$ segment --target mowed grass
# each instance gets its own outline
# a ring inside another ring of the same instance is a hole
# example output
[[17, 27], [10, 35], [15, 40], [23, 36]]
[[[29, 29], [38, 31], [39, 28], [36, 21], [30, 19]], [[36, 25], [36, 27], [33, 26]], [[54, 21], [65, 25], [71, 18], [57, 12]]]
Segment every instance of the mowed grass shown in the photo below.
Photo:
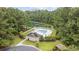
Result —
[[13, 44], [10, 46], [14, 46], [23, 40], [17, 36], [16, 36], [14, 40], [13, 39]]
[[34, 29], [32, 28], [24, 32], [21, 31], [20, 34], [24, 37], [25, 37]]
[[[39, 42], [38, 44], [38, 48], [44, 51], [49, 51], [53, 50], [56, 45], [58, 44], [62, 44], [62, 42], [58, 40], [55, 42]], [[28, 40], [23, 43], [23, 44], [36, 46], [37, 42], [28, 41]]]
[[[13, 44], [10, 46], [15, 46], [16, 45], [23, 40], [19, 37], [17, 36], [16, 35], [13, 41]], [[24, 32], [20, 32], [20, 34], [24, 37], [26, 37], [27, 36], [29, 32], [33, 30], [33, 28]]]
[[56, 45], [62, 43], [59, 41], [55, 41], [57, 42], [40, 42], [39, 47], [41, 49], [47, 51], [53, 50], [54, 49]]

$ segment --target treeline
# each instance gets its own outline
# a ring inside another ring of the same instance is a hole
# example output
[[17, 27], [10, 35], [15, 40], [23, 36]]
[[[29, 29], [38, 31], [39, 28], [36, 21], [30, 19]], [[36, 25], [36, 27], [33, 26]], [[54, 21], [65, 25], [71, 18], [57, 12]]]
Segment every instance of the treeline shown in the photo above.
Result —
[[11, 8], [6, 8], [2, 7], [4, 8], [0, 8], [0, 47], [2, 44], [5, 45], [1, 42], [4, 42], [5, 44], [5, 40], [7, 43], [8, 39], [10, 41], [8, 45], [12, 43], [13, 38], [14, 40], [14, 36], [18, 35], [16, 36], [20, 35], [19, 32], [21, 31], [25, 31], [30, 27], [27, 25], [33, 26], [33, 24], [31, 24], [31, 21], [35, 22], [44, 23], [51, 25], [56, 29], [57, 33], [57, 35], [61, 37], [61, 39], [64, 43], [65, 44], [71, 48], [69, 49], [78, 49], [79, 47], [79, 8], [73, 8], [67, 7], [63, 8], [59, 8], [53, 11], [42, 10], [30, 11], [22, 11], [17, 9]]
[[23, 28], [26, 27], [25, 23], [27, 19], [26, 18], [24, 12], [17, 9], [11, 8], [6, 8], [2, 7], [4, 8], [0, 8], [0, 48], [8, 46], [12, 44], [13, 42], [13, 38], [14, 40], [15, 36], [19, 36], [19, 32], [24, 30], [23, 29]]

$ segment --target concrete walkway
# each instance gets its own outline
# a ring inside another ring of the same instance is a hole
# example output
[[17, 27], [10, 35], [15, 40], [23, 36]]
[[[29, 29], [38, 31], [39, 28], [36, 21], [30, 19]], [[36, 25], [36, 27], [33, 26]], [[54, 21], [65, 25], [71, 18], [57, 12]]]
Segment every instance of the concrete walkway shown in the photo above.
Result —
[[25, 40], [24, 38], [21, 42], [16, 45], [17, 46], [24, 45], [22, 43], [28, 39], [27, 35], [25, 38]]

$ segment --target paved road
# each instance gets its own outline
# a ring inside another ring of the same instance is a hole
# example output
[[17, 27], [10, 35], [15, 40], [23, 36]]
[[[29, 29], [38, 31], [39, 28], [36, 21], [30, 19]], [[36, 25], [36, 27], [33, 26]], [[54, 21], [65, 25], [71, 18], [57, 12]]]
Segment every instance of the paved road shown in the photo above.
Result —
[[6, 50], [7, 51], [39, 51], [39, 49], [35, 47], [29, 46], [25, 45], [27, 46], [21, 46], [11, 47]]

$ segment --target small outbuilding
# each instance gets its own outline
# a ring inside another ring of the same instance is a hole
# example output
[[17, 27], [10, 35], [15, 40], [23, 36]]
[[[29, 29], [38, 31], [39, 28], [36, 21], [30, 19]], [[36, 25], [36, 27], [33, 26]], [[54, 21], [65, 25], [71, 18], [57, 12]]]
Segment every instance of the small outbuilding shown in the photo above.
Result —
[[62, 51], [68, 49], [62, 44], [57, 44], [56, 47], [57, 50]]

